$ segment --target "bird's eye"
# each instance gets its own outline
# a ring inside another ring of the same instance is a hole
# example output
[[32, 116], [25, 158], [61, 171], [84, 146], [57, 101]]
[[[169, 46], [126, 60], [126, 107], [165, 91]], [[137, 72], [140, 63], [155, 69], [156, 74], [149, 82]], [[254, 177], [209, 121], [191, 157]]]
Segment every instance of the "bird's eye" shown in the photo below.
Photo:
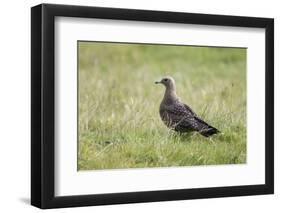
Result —
[[165, 82], [169, 80], [168, 79], [164, 79]]

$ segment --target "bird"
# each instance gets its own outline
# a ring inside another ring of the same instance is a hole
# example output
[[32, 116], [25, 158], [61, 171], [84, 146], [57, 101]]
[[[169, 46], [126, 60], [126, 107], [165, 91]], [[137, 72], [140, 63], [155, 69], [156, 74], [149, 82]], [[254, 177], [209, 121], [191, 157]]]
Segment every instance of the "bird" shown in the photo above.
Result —
[[165, 87], [165, 91], [164, 96], [160, 105], [159, 112], [161, 118], [164, 123], [168, 128], [180, 133], [185, 133], [195, 131], [206, 137], [209, 137], [220, 132], [218, 129], [212, 126], [207, 123], [196, 114], [189, 106], [182, 102], [176, 93], [176, 86], [175, 81], [172, 77], [168, 76], [161, 79], [161, 81], [156, 81], [155, 84], [163, 84]]

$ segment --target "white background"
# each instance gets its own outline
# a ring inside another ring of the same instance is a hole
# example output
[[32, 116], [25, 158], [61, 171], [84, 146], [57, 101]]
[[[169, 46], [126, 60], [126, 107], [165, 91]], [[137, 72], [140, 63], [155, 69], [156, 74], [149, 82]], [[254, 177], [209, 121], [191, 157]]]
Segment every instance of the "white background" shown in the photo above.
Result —
[[[29, 1], [5, 1], [1, 2], [1, 16], [0, 20], [1, 24], [1, 47], [0, 51], [1, 57], [0, 95], [1, 99], [0, 112], [1, 145], [0, 158], [1, 171], [0, 182], [0, 199], [1, 203], [0, 208], [1, 212], [36, 212], [41, 211], [29, 205], [30, 187], [30, 7], [42, 2], [31, 0]], [[140, 212], [148, 211], [159, 212], [169, 212], [173, 211], [182, 212], [236, 212], [280, 212], [281, 202], [281, 174], [280, 161], [281, 163], [280, 143], [281, 137], [278, 131], [281, 127], [280, 113], [281, 105], [280, 86], [281, 76], [279, 71], [281, 67], [280, 60], [276, 60], [275, 67], [275, 92], [275, 132], [277, 133], [275, 137], [275, 169], [276, 173], [275, 178], [275, 195], [254, 196], [246, 197], [226, 198], [185, 201], [162, 202], [154, 203], [106, 206], [50, 210], [52, 212]], [[123, 1], [116, 1], [112, 0], [102, 1], [84, 0], [76, 1], [72, 0], [48, 1], [43, 2], [50, 3], [75, 4], [116, 7], [193, 12], [234, 15], [256, 16], [275, 17], [275, 51], [276, 59], [280, 58], [281, 48], [280, 42], [281, 34], [281, 17], [279, 1], [273, 1], [269, 0], [260, 2], [240, 0], [230, 1], [221, 0], [203, 1], [199, 0], [193, 1], [181, 1], [177, 0], [169, 1], [147, 1], [143, 0], [133, 1], [129, 0]]]

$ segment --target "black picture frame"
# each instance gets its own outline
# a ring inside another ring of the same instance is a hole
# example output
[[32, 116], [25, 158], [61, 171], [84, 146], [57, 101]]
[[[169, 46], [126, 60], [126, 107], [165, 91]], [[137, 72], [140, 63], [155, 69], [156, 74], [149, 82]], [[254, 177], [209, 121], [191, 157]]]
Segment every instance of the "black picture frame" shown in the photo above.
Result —
[[[114, 204], [147, 202], [177, 200], [187, 199], [208, 198], [268, 194], [274, 193], [274, 20], [270, 18], [264, 18], [233, 16], [201, 14], [172, 12], [140, 10], [79, 6], [56, 5], [50, 4], [42, 4], [31, 8], [31, 204], [37, 207], [45, 209], [52, 208]], [[266, 106], [265, 115], [266, 113], [265, 158], [265, 184], [260, 185], [230, 186], [209, 188], [187, 189], [135, 192], [123, 193], [102, 194], [63, 196], [57, 197], [54, 195], [55, 183], [54, 157], [55, 129], [55, 113], [54, 56], [54, 18], [59, 16], [68, 17], [93, 18], [168, 23], [196, 24], [205, 25], [230, 26], [260, 28], [264, 28], [266, 33], [265, 63]]]

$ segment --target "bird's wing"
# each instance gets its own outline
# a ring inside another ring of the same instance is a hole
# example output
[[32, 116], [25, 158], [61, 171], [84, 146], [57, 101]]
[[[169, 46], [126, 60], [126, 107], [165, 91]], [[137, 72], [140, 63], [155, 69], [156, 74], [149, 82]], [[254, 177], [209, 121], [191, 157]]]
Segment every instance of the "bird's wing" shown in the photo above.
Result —
[[212, 127], [210, 125], [200, 118], [197, 114], [192, 111], [192, 110], [188, 105], [184, 104], [185, 107], [187, 111], [188, 111], [193, 115], [195, 120], [200, 124], [200, 128]]
[[188, 110], [185, 105], [179, 102], [175, 103], [171, 105], [165, 106], [164, 108], [165, 110], [176, 118], [177, 117], [193, 117], [195, 113], [191, 110]]
[[197, 122], [195, 118], [196, 114], [186, 105], [180, 102], [179, 102], [174, 103], [174, 104], [166, 106], [162, 109], [162, 115], [165, 116], [167, 116], [162, 120], [164, 120], [171, 125], [169, 126], [173, 126], [175, 127], [180, 125], [182, 127], [180, 128], [185, 128], [193, 130], [197, 130], [198, 129], [197, 124]]
[[197, 116], [195, 112], [194, 114], [194, 112], [188, 105], [184, 104], [183, 104], [186, 110], [187, 111], [194, 116]]
[[201, 134], [207, 137], [220, 131], [211, 126], [195, 114], [190, 107], [183, 103], [179, 102], [175, 102], [174, 104], [165, 106], [160, 110], [163, 112], [160, 112], [162, 119], [166, 124], [168, 126], [175, 129], [177, 131], [184, 132], [192, 130], [193, 131], [197, 131]]

